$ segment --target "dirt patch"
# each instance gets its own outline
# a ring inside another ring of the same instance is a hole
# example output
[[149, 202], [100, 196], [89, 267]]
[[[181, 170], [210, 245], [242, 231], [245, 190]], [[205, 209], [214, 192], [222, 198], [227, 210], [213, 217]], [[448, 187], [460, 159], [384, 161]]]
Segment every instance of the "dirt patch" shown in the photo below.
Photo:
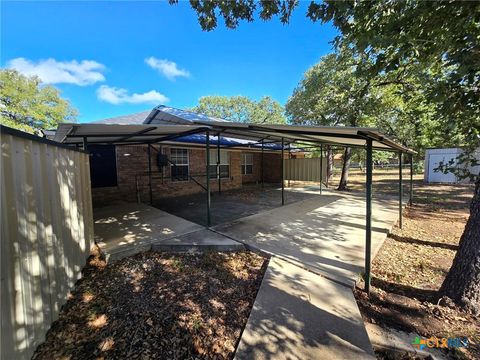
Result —
[[[361, 283], [354, 291], [364, 321], [409, 332], [414, 332], [425, 337], [468, 337], [470, 342], [468, 349], [447, 353], [451, 358], [480, 359], [480, 322], [478, 318], [462, 311], [450, 302], [440, 298], [438, 291], [451, 265], [468, 216], [469, 203], [473, 193], [473, 187], [462, 185], [427, 185], [417, 181], [415, 185], [415, 193], [414, 204], [404, 212], [403, 230], [395, 226], [372, 263], [372, 291], [369, 299], [365, 293]], [[381, 359], [389, 359], [389, 353], [377, 354]], [[354, 182], [354, 186], [360, 186], [362, 181]], [[411, 359], [407, 353], [405, 359]], [[390, 184], [386, 189], [393, 189]]]
[[173, 254], [146, 252], [108, 265], [97, 255], [90, 258], [83, 277], [77, 284], [74, 291], [47, 335], [46, 341], [37, 348], [34, 359], [113, 359], [119, 358], [140, 359], [231, 359], [248, 317], [267, 265], [266, 259], [250, 252], [226, 253], [213, 252], [199, 255]]

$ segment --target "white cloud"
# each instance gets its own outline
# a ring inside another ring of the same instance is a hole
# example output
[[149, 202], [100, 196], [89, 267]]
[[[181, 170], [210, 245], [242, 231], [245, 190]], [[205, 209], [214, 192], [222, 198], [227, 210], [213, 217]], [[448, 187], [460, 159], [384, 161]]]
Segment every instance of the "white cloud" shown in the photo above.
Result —
[[69, 61], [58, 61], [52, 58], [37, 61], [37, 62], [20, 57], [11, 60], [7, 63], [7, 67], [15, 69], [21, 73], [28, 76], [36, 75], [46, 84], [61, 84], [59, 83], [73, 84], [81, 86], [89, 85], [106, 80], [103, 74], [105, 69], [104, 65], [95, 61], [89, 60], [84, 60], [80, 61], [75, 60]]
[[175, 80], [176, 77], [189, 77], [190, 73], [187, 70], [179, 68], [175, 62], [164, 59], [158, 59], [154, 57], [150, 57], [145, 59], [145, 63], [154, 69], [158, 71], [163, 75], [170, 80]]
[[121, 104], [125, 103], [134, 104], [148, 103], [155, 104], [165, 103], [169, 101], [169, 98], [162, 94], [154, 90], [149, 91], [144, 93], [135, 93], [130, 95], [126, 89], [111, 87], [106, 85], [102, 85], [97, 91], [97, 98], [105, 102], [113, 104]]

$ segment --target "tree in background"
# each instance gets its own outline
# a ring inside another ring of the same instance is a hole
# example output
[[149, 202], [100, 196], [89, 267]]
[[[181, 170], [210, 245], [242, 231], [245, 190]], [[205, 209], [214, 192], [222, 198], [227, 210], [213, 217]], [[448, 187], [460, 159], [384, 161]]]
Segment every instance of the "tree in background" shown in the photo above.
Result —
[[192, 111], [219, 118], [235, 122], [246, 123], [255, 123], [260, 124], [264, 123], [273, 124], [282, 124], [286, 123], [286, 119], [284, 115], [284, 109], [278, 102], [267, 96], [263, 97], [258, 101], [256, 101], [244, 96], [234, 96], [230, 97], [224, 96], [206, 96], [200, 98], [198, 105], [193, 108]]
[[41, 86], [41, 80], [37, 77], [27, 77], [19, 73], [15, 70], [4, 69], [0, 71], [0, 124], [32, 133], [36, 130], [56, 128], [59, 123], [68, 121], [74, 123], [77, 112], [70, 104], [67, 100], [61, 98], [59, 90], [51, 86]]
[[[381, 94], [370, 86], [369, 80], [356, 76], [356, 69], [363, 60], [361, 56], [356, 56], [348, 49], [343, 49], [335, 53], [329, 54], [323, 57], [318, 64], [307, 70], [299, 84], [286, 104], [286, 115], [292, 123], [307, 125], [340, 126], [366, 127], [375, 126], [376, 118], [385, 114], [385, 107]], [[350, 147], [344, 149], [341, 177], [338, 190], [347, 190], [348, 174], [352, 151]]]
[[[469, 155], [480, 145], [480, 30], [479, 26], [480, 2], [430, 1], [387, 1], [377, 0], [368, 2], [324, 1], [311, 1], [307, 15], [312, 21], [330, 22], [341, 32], [335, 42], [337, 47], [347, 46], [359, 54], [364, 54], [370, 60], [367, 65], [358, 67], [356, 73], [360, 77], [373, 78], [380, 75], [387, 77], [389, 82], [401, 85], [414, 71], [421, 75], [425, 91], [426, 103], [434, 107], [435, 118], [442, 122], [441, 131], [444, 138], [454, 138], [458, 140], [457, 146], [465, 146]], [[440, 291], [459, 304], [475, 312], [480, 312], [480, 223], [480, 175], [473, 174], [476, 184], [469, 217], [452, 266]], [[257, 10], [261, 19], [268, 20], [277, 15], [283, 23], [287, 23], [298, 2], [289, 0], [269, 1], [233, 1], [212, 0], [190, 2], [197, 13], [199, 22], [204, 30], [213, 30], [217, 25], [217, 15], [223, 17], [228, 28], [236, 28], [240, 20], [253, 21]], [[176, 0], [169, 1], [176, 4]]]

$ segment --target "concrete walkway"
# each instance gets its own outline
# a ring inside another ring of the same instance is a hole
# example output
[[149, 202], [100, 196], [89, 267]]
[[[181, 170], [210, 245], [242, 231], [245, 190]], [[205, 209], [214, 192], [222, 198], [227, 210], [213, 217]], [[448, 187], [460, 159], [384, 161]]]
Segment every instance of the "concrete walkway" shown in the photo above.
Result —
[[[252, 247], [307, 268], [330, 279], [344, 284], [352, 288], [364, 268], [365, 248], [365, 200], [363, 194], [341, 193], [330, 191], [324, 191], [324, 195], [319, 196], [240, 219], [235, 221], [214, 227], [214, 230], [231, 238], [244, 243]], [[398, 199], [373, 199], [372, 230], [372, 247], [374, 256], [385, 239], [388, 232], [397, 220], [398, 214]]]
[[94, 209], [94, 226], [95, 240], [110, 262], [115, 260], [151, 249], [162, 251], [203, 251], [209, 249], [214, 249], [220, 251], [230, 251], [244, 249], [243, 245], [231, 239], [214, 232], [207, 230], [202, 226], [144, 204], [128, 203], [124, 204]]
[[[273, 255], [236, 352], [237, 359], [375, 359], [372, 346], [352, 291], [354, 285], [364, 267], [365, 221], [365, 202], [363, 194], [347, 194], [325, 191], [324, 195], [302, 201], [215, 227], [215, 231], [240, 241], [251, 247]], [[373, 199], [372, 248], [375, 255], [398, 216], [398, 199]]]
[[293, 359], [375, 359], [371, 344], [351, 290], [327, 279], [276, 258], [272, 258], [266, 273], [234, 358], [240, 360]]

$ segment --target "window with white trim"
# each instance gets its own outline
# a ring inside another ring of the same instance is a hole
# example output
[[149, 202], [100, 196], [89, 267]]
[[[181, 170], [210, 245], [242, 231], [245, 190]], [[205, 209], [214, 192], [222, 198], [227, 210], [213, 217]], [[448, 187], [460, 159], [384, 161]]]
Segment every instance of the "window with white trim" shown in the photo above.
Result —
[[187, 181], [189, 178], [189, 158], [188, 149], [176, 148], [170, 148], [170, 160], [173, 164], [171, 166], [171, 175], [172, 181]]
[[[228, 151], [220, 149], [220, 162], [219, 166], [220, 170], [220, 178], [229, 178], [230, 174], [230, 155]], [[217, 178], [217, 149], [210, 149], [210, 178]]]
[[251, 153], [243, 153], [242, 156], [242, 174], [245, 175], [253, 174], [253, 154]]

